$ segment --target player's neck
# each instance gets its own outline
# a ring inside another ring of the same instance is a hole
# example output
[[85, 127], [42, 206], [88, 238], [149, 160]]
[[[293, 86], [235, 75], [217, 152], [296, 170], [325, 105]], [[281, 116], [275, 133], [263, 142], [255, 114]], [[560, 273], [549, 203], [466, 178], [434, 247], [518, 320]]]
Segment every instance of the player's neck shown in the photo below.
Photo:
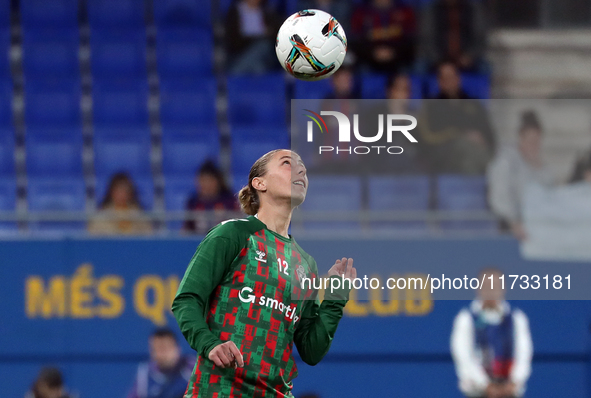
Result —
[[268, 229], [284, 237], [289, 238], [288, 230], [291, 219], [291, 215], [292, 213], [291, 208], [275, 207], [271, 207], [265, 206], [260, 208], [257, 214], [258, 219], [265, 224]]

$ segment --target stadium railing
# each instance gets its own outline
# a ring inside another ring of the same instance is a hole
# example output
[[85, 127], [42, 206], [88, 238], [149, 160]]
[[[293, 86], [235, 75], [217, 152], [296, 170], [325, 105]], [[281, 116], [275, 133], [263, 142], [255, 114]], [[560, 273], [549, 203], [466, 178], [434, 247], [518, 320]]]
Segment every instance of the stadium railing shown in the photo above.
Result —
[[[292, 222], [292, 227], [298, 231], [313, 235], [324, 235], [328, 232], [341, 236], [357, 236], [361, 235], [369, 237], [386, 235], [390, 233], [394, 235], [435, 235], [462, 234], [495, 235], [499, 232], [494, 228], [483, 230], [482, 228], [448, 229], [444, 226], [450, 221], [474, 221], [487, 222], [495, 226], [495, 217], [490, 212], [484, 211], [374, 211], [370, 210], [352, 211], [306, 211], [296, 210]], [[94, 211], [41, 211], [37, 212], [17, 211], [0, 211], [0, 223], [16, 223], [20, 225], [18, 233], [24, 234], [30, 232], [26, 225], [37, 225], [41, 223], [85, 223], [100, 215], [101, 220], [150, 221], [156, 225], [154, 234], [163, 233], [177, 233], [182, 231], [170, 229], [167, 223], [190, 220], [201, 220], [213, 225], [223, 220], [233, 218], [243, 218], [245, 213], [228, 211], [223, 213], [217, 211], [151, 211], [140, 214], [132, 214], [127, 217]], [[406, 231], [402, 228], [372, 228], [372, 222], [402, 222], [417, 221], [424, 222], [427, 227], [420, 231]], [[307, 223], [313, 223], [316, 227], [324, 222], [332, 227], [321, 231], [316, 228], [307, 228]], [[335, 228], [338, 223], [348, 226], [355, 224], [359, 228]], [[33, 228], [36, 233], [44, 231]], [[60, 232], [58, 229], [51, 232]], [[64, 232], [73, 232], [68, 229]], [[80, 232], [85, 232], [83, 227]]]

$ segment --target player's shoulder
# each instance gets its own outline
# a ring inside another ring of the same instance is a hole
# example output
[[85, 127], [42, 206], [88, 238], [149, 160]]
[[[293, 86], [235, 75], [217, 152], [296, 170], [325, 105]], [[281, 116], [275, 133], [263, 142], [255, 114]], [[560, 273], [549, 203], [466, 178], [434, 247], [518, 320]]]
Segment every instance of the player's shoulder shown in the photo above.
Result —
[[473, 321], [473, 313], [470, 308], [471, 307], [466, 306], [462, 308], [461, 308], [459, 312], [456, 315], [454, 322], [457, 325], [467, 325], [472, 323]]
[[295, 248], [302, 258], [304, 260], [310, 264], [310, 266], [315, 266], [316, 262], [313, 257], [304, 250], [292, 237]]
[[207, 234], [207, 238], [211, 238], [222, 237], [233, 240], [241, 240], [264, 228], [264, 224], [255, 217], [251, 216], [244, 218], [237, 218], [225, 220], [211, 229]]
[[527, 315], [519, 308], [515, 307], [514, 306], [511, 310], [511, 314], [514, 320], [516, 319], [519, 321], [527, 321], [528, 319]]

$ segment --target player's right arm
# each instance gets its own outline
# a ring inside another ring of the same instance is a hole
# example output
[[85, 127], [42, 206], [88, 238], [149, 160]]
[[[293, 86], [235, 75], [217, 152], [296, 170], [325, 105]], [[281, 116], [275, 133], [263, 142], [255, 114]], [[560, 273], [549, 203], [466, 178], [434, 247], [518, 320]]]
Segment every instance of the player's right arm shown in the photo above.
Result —
[[[202, 242], [197, 249], [184, 275], [172, 305], [172, 310], [182, 333], [191, 347], [197, 351], [202, 357], [210, 359], [220, 366], [226, 367], [228, 360], [232, 362], [230, 354], [234, 355], [239, 363], [237, 355], [230, 346], [236, 347], [232, 342], [223, 342], [211, 332], [206, 321], [206, 315], [208, 308], [208, 301], [211, 294], [222, 281], [240, 250], [239, 243], [234, 239], [212, 231]], [[215, 347], [215, 352], [210, 356]]]
[[464, 308], [455, 318], [450, 342], [451, 348], [451, 352], [459, 382], [459, 387], [462, 392], [468, 395], [484, 395], [491, 381], [482, 365], [479, 361], [474, 348], [474, 328], [472, 316], [468, 310]]

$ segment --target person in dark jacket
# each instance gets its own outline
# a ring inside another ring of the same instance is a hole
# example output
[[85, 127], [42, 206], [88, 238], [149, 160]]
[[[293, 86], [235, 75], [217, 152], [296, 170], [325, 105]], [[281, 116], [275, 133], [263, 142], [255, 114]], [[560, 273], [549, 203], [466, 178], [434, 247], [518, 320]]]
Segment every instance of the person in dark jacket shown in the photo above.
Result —
[[486, 45], [486, 26], [482, 2], [467, 0], [437, 0], [427, 7], [421, 17], [421, 56], [428, 66], [435, 67], [440, 62], [447, 59], [454, 63], [460, 70], [469, 71], [486, 72], [486, 66], [484, 56]]
[[154, 331], [150, 337], [149, 343], [150, 355], [150, 362], [139, 364], [133, 387], [127, 398], [183, 398], [188, 381], [192, 375], [192, 371], [196, 361], [191, 357], [182, 355], [175, 335], [169, 328], [161, 328]]
[[412, 8], [401, 4], [396, 0], [373, 0], [369, 5], [360, 6], [353, 14], [351, 25], [350, 43], [359, 63], [376, 71], [390, 73], [411, 68], [415, 58], [416, 36], [416, 17]]
[[[229, 217], [227, 212], [238, 211], [238, 202], [226, 184], [224, 176], [221, 170], [217, 167], [213, 161], [208, 160], [202, 165], [197, 173], [195, 181], [196, 192], [190, 196], [187, 202], [186, 209], [192, 212], [202, 212], [192, 216], [185, 221], [184, 228], [185, 232], [204, 234], [212, 227], [224, 219]], [[214, 211], [213, 215], [204, 211]]]
[[233, 3], [228, 12], [225, 25], [226, 30], [225, 35], [226, 49], [228, 60], [228, 66], [231, 73], [238, 74], [263, 73], [279, 66], [275, 56], [274, 43], [276, 35], [280, 25], [280, 21], [274, 13], [265, 7], [265, 0], [238, 0]]
[[429, 170], [434, 173], [442, 173], [484, 175], [487, 167], [494, 154], [495, 148], [495, 139], [494, 134], [487, 110], [479, 100], [470, 98], [462, 88], [461, 79], [458, 69], [453, 62], [447, 61], [441, 64], [438, 69], [438, 77], [439, 93], [434, 97], [439, 101], [425, 101], [419, 115], [417, 129], [420, 137], [419, 141], [422, 163], [426, 164]]
[[30, 391], [25, 396], [25, 398], [77, 398], [77, 395], [72, 395], [67, 392], [61, 371], [54, 367], [43, 367], [41, 370], [37, 378], [33, 384]]

